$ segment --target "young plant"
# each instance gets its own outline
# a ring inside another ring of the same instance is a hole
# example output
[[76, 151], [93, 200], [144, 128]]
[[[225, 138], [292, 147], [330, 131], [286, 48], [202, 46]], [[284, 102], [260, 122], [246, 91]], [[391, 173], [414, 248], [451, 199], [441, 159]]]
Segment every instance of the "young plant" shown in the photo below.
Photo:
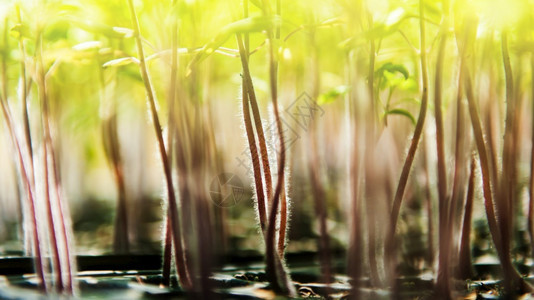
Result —
[[[164, 261], [164, 266], [169, 266], [171, 257], [170, 252], [166, 252], [171, 248], [170, 244], [173, 243], [175, 252], [174, 256], [180, 282], [183, 288], [188, 289], [192, 287], [191, 279], [187, 271], [187, 263], [185, 259], [184, 251], [182, 241], [182, 233], [178, 213], [178, 207], [172, 179], [172, 173], [168, 155], [163, 138], [162, 130], [156, 106], [156, 100], [151, 81], [149, 76], [145, 58], [139, 23], [133, 2], [133, 0], [128, 0], [128, 4], [137, 48], [141, 76], [146, 90], [147, 100], [149, 105], [161, 159], [163, 164], [168, 200], [168, 209], [166, 231]], [[164, 278], [164, 282], [169, 282], [168, 278]], [[167, 237], [172, 235], [172, 239]]]
[[434, 103], [436, 132], [437, 162], [439, 206], [439, 258], [438, 273], [436, 285], [436, 293], [445, 297], [451, 299], [450, 278], [450, 267], [452, 235], [451, 221], [449, 217], [452, 205], [448, 194], [445, 145], [442, 105], [442, 78], [444, 57], [449, 28], [449, 4], [447, 0], [443, 0], [443, 13], [442, 22], [439, 34], [440, 40], [437, 57], [435, 74], [434, 89]]
[[398, 183], [393, 202], [391, 212], [390, 224], [387, 235], [385, 246], [386, 255], [389, 262], [394, 261], [395, 246], [395, 236], [396, 226], [401, 206], [408, 180], [410, 172], [415, 156], [421, 136], [423, 131], [428, 103], [428, 82], [426, 36], [425, 4], [423, 0], [419, 0], [419, 17], [420, 55], [421, 77], [422, 84], [421, 105], [412, 140], [406, 157]]
[[[514, 267], [511, 260], [510, 252], [507, 252], [510, 236], [510, 232], [503, 232], [503, 229], [508, 230], [506, 226], [499, 223], [510, 221], [503, 203], [494, 203], [494, 198], [497, 194], [494, 185], [492, 189], [489, 156], [477, 107], [470, 71], [466, 63], [466, 53], [473, 36], [473, 24], [472, 20], [465, 20], [463, 24], [469, 24], [465, 31], [472, 34], [466, 34], [463, 42], [460, 48], [462, 73], [464, 77], [463, 83], [469, 106], [469, 112], [475, 140], [478, 152], [482, 174], [484, 201], [488, 223], [492, 238], [500, 261], [504, 272], [504, 288], [507, 295], [513, 295], [514, 291], [527, 292], [531, 292], [532, 288], [521, 276]], [[497, 218], [496, 209], [499, 214], [500, 218]], [[502, 43], [506, 46], [506, 38]], [[506, 57], [505, 50], [502, 55]]]
[[[2, 64], [1, 68], [2, 76], [2, 87], [0, 103], [5, 123], [11, 140], [16, 152], [17, 160], [22, 183], [26, 194], [23, 204], [27, 206], [27, 210], [30, 214], [29, 221], [31, 228], [25, 228], [24, 233], [31, 233], [31, 247], [35, 260], [35, 268], [39, 282], [38, 283], [41, 289], [47, 293], [47, 282], [45, 276], [45, 268], [43, 255], [42, 242], [43, 239], [40, 233], [37, 219], [37, 215], [35, 191], [34, 181], [31, 180], [33, 171], [32, 164], [29, 171], [24, 157], [22, 147], [16, 135], [13, 119], [8, 104], [7, 61], [8, 46], [7, 31], [8, 26], [4, 26], [4, 36], [5, 36], [2, 54]], [[5, 25], [8, 24], [6, 19]]]
[[123, 162], [122, 156], [120, 150], [120, 144], [118, 135], [117, 120], [116, 104], [113, 96], [110, 97], [104, 92], [105, 86], [103, 70], [100, 69], [101, 85], [102, 94], [101, 101], [106, 102], [112, 102], [101, 104], [108, 107], [102, 120], [102, 137], [106, 156], [112, 168], [118, 192], [118, 197], [114, 230], [113, 251], [116, 253], [128, 253], [130, 248], [129, 238], [128, 221], [127, 201]]

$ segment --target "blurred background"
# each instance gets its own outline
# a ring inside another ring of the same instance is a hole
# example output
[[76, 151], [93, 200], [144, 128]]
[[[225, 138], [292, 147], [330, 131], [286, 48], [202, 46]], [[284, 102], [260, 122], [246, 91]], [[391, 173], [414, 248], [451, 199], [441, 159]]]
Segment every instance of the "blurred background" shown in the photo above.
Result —
[[[71, 213], [77, 254], [104, 254], [112, 251], [117, 202], [119, 193], [110, 157], [110, 149], [118, 150], [122, 159], [131, 253], [161, 253], [164, 206], [164, 177], [144, 88], [135, 59], [137, 55], [126, 1], [106, 0], [74, 1], [18, 1], [1, 0], [0, 5], [0, 41], [4, 70], [1, 75], [4, 85], [3, 92], [12, 115], [15, 133], [19, 141], [24, 140], [21, 94], [21, 61], [27, 68], [29, 118], [36, 158], [43, 157], [39, 90], [35, 82], [39, 55], [43, 59], [54, 143], [62, 186]], [[412, 48], [418, 46], [417, 1], [330, 1], [282, 1], [281, 38], [277, 53], [279, 60], [279, 98], [289, 151], [288, 156], [290, 215], [288, 252], [316, 251], [319, 229], [310, 186], [309, 165], [310, 121], [316, 123], [317, 163], [326, 197], [328, 231], [333, 249], [346, 249], [349, 242], [348, 214], [351, 199], [350, 164], [353, 149], [365, 150], [365, 142], [354, 140], [354, 129], [352, 121], [368, 113], [368, 39], [376, 39], [375, 83], [381, 132], [375, 157], [376, 166], [384, 180], [381, 209], [387, 210], [388, 196], [395, 187], [420, 105], [420, 70], [418, 53]], [[134, 1], [138, 15], [150, 74], [157, 98], [163, 132], [167, 132], [169, 104], [166, 100], [170, 77], [171, 35], [175, 21], [178, 25], [178, 81], [183, 97], [199, 109], [185, 112], [200, 119], [207, 130], [214, 156], [203, 184], [207, 193], [211, 192], [219, 174], [230, 173], [238, 178], [244, 189], [231, 205], [221, 205], [216, 199], [210, 207], [214, 217], [218, 245], [228, 253], [238, 250], [261, 253], [264, 249], [254, 208], [250, 160], [243, 122], [241, 99], [241, 64], [233, 34], [222, 43], [222, 48], [194, 66], [194, 80], [188, 74], [189, 64], [202, 47], [213, 39], [225, 35], [226, 25], [242, 18], [242, 1], [188, 0], [179, 2], [174, 10], [168, 1]], [[481, 21], [477, 40], [478, 54], [472, 61], [482, 75], [476, 78], [477, 90], [500, 97], [504, 93], [497, 42], [493, 37], [501, 23], [513, 24], [515, 33], [527, 32], [532, 39], [532, 28], [528, 16], [532, 1], [495, 1], [472, 1], [457, 5], [456, 11], [476, 12]], [[406, 237], [403, 252], [414, 265], [424, 258], [429, 247], [428, 215], [424, 207], [428, 197], [435, 209], [431, 216], [436, 224], [437, 207], [433, 116], [429, 116], [421, 148], [427, 154], [416, 157], [398, 231]], [[20, 180], [16, 150], [3, 118], [0, 129], [0, 255], [20, 254], [24, 249], [21, 200], [24, 190]], [[267, 128], [274, 123], [269, 91], [268, 53], [263, 32], [250, 33], [251, 72], [262, 118], [272, 150], [277, 141]], [[455, 100], [458, 65], [456, 59], [444, 68], [444, 100], [447, 152], [453, 154], [454, 144]], [[520, 67], [525, 60], [519, 35], [512, 36], [513, 62], [520, 76], [518, 90], [528, 91], [530, 73]], [[434, 44], [441, 16], [442, 5], [428, 0], [430, 62], [435, 58]], [[479, 178], [477, 181], [475, 213], [476, 234], [487, 241]], [[250, 0], [250, 14], [257, 17], [262, 11]], [[447, 53], [457, 58], [456, 44], [448, 43]], [[522, 170], [526, 173], [528, 149], [522, 152]], [[366, 19], [374, 19], [374, 28], [366, 30]], [[116, 144], [110, 146], [110, 132], [116, 132]], [[526, 228], [524, 216], [518, 214], [518, 224]], [[368, 217], [380, 222], [384, 212]], [[487, 252], [491, 246], [482, 243], [479, 248]], [[114, 131], [110, 131], [109, 120], [114, 120]], [[525, 117], [526, 127], [532, 119]]]

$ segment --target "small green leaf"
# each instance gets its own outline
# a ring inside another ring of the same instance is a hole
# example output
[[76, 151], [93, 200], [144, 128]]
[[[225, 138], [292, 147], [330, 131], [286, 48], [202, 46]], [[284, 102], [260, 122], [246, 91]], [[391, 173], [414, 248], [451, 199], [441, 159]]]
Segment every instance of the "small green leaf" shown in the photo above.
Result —
[[408, 111], [404, 109], [393, 109], [386, 112], [385, 115], [401, 115], [409, 118], [414, 126], [416, 123], [416, 121], [413, 115]]
[[345, 94], [349, 92], [350, 88], [350, 87], [345, 85], [341, 85], [330, 90], [325, 93], [320, 95], [318, 99], [318, 104], [321, 105], [332, 102], [337, 99], [338, 99], [338, 97]]
[[31, 35], [29, 27], [27, 24], [21, 24], [19, 23], [15, 25], [10, 29], [10, 35], [16, 38], [21, 38], [19, 37], [27, 38], [31, 38]]
[[89, 41], [81, 43], [80, 43], [72, 47], [73, 50], [78, 51], [82, 51], [100, 49], [102, 46], [102, 42], [100, 41]]
[[120, 34], [125, 38], [129, 38], [133, 36], [135, 31], [129, 28], [119, 27], [112, 27], [113, 31], [114, 31]]
[[418, 85], [416, 81], [412, 78], [407, 78], [409, 79], [405, 80], [398, 85], [398, 88], [401, 90], [411, 92], [417, 92], [418, 90]]
[[105, 68], [108, 67], [117, 67], [127, 65], [131, 63], [134, 63], [139, 64], [139, 60], [137, 58], [133, 57], [122, 57], [124, 58], [120, 58], [109, 61], [103, 64], [104, 69]]
[[251, 17], [234, 22], [223, 27], [219, 33], [208, 43], [204, 46], [200, 52], [193, 58], [188, 67], [188, 73], [190, 73], [191, 68], [194, 64], [199, 63], [210, 55], [227, 41], [232, 35], [236, 34], [258, 32], [266, 30], [280, 23], [280, 17], [278, 16], [269, 17], [263, 16], [258, 16], [254, 17]]
[[404, 76], [405, 80], [409, 78], [409, 72], [403, 65], [399, 64], [394, 64], [390, 62], [387, 62], [378, 69], [375, 73], [380, 76], [382, 76], [385, 71], [387, 71], [391, 73], [395, 73], [396, 72], [400, 73]]

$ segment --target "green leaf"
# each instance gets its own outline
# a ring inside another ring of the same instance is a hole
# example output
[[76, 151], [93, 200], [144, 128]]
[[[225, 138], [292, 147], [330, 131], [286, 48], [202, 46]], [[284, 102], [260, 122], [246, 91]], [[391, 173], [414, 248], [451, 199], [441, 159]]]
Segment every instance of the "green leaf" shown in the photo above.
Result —
[[21, 38], [19, 37], [28, 38], [32, 38], [29, 26], [26, 24], [21, 24], [19, 23], [15, 25], [10, 29], [10, 35], [16, 38]]
[[402, 74], [406, 80], [407, 79], [409, 78], [409, 72], [403, 65], [399, 64], [394, 64], [390, 62], [387, 62], [378, 69], [375, 73], [380, 76], [383, 76], [383, 73], [386, 71], [393, 73], [397, 72]]
[[81, 43], [80, 43], [72, 47], [73, 50], [78, 51], [94, 50], [99, 49], [102, 47], [102, 42], [100, 41], [89, 41]]
[[337, 99], [338, 99], [338, 97], [345, 94], [349, 92], [350, 88], [350, 87], [345, 85], [341, 85], [330, 90], [325, 93], [320, 95], [318, 99], [318, 105], [321, 105], [332, 102]]
[[418, 90], [418, 83], [412, 78], [408, 78], [408, 79], [399, 84], [398, 87], [401, 90], [411, 92], [417, 92]]
[[104, 68], [109, 67], [117, 67], [127, 65], [133, 63], [139, 64], [139, 60], [137, 58], [133, 57], [122, 57], [124, 58], [120, 58], [109, 61], [103, 64], [103, 66]]
[[240, 20], [224, 26], [221, 30], [210, 42], [206, 44], [198, 54], [193, 58], [188, 67], [188, 73], [190, 73], [191, 68], [194, 64], [199, 63], [205, 59], [226, 42], [232, 35], [245, 33], [260, 32], [269, 29], [276, 25], [280, 24], [280, 20], [279, 16], [268, 17], [264, 16], [257, 16]]
[[416, 121], [413, 115], [408, 111], [404, 109], [393, 109], [386, 112], [385, 115], [401, 115], [409, 118], [414, 126], [416, 123]]
[[[392, 88], [402, 85], [404, 81], [408, 80], [409, 76], [409, 72], [403, 65], [399, 64], [395, 64], [388, 62], [383, 65], [377, 70], [375, 72], [376, 77], [379, 79], [380, 84], [379, 89], [382, 90], [386, 89], [387, 87]], [[403, 75], [400, 79], [397, 74]]]

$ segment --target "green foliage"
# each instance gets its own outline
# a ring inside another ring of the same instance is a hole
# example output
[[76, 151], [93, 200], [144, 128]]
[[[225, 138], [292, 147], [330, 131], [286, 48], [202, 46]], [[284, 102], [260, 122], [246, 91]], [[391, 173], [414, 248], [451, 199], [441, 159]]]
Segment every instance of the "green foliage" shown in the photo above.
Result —
[[[393, 88], [398, 86], [405, 82], [409, 77], [409, 73], [405, 66], [399, 64], [395, 64], [388, 62], [383, 65], [377, 70], [375, 71], [375, 75], [378, 79], [380, 83], [379, 85], [379, 89], [382, 90], [386, 88]], [[395, 73], [398, 73], [404, 77], [402, 78], [398, 78]]]
[[391, 115], [400, 115], [409, 118], [413, 125], [417, 124], [416, 123], [416, 120], [414, 116], [407, 110], [405, 109], [395, 108], [397, 109], [392, 109], [385, 112], [384, 116]]
[[203, 46], [201, 51], [193, 58], [188, 69], [191, 69], [194, 64], [199, 63], [216, 51], [220, 47], [231, 37], [237, 34], [260, 32], [273, 28], [276, 26], [280, 25], [280, 18], [276, 16], [269, 17], [263, 16], [258, 16], [254, 17], [251, 17], [234, 22], [223, 27], [219, 33], [207, 44]]

